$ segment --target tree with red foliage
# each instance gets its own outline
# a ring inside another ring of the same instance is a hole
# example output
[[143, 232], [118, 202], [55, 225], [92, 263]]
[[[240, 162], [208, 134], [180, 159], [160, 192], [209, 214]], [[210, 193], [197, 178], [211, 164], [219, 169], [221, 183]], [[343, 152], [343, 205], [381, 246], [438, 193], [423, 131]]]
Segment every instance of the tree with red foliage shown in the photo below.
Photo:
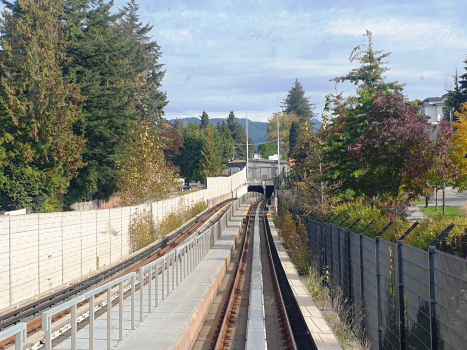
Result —
[[357, 142], [348, 147], [348, 153], [358, 164], [360, 169], [356, 174], [359, 179], [358, 183], [362, 186], [361, 190], [369, 197], [378, 197], [381, 202], [391, 202], [390, 206], [394, 208], [394, 217], [400, 216], [401, 194], [407, 194], [409, 199], [417, 197], [428, 192], [430, 188], [427, 182], [427, 174], [431, 171], [448, 177], [450, 160], [448, 152], [451, 142], [452, 135], [443, 123], [438, 128], [438, 137], [433, 140], [434, 131], [426, 116], [420, 114], [418, 107], [406, 101], [400, 89], [396, 89], [392, 95], [378, 94], [369, 114], [364, 117], [368, 123], [368, 126]]

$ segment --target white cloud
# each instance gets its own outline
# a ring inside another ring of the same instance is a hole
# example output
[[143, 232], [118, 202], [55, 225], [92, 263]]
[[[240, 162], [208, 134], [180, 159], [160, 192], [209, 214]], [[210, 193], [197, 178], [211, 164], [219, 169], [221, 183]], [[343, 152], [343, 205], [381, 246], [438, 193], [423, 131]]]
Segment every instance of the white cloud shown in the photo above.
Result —
[[335, 63], [330, 60], [323, 61], [299, 59], [280, 59], [282, 60], [272, 62], [268, 64], [268, 66], [277, 69], [291, 70], [295, 71], [299, 71], [301, 75], [310, 76], [321, 76], [332, 77], [337, 75], [341, 75], [346, 73], [354, 67], [349, 64], [345, 64], [349, 60], [343, 59], [339, 60], [342, 64]]
[[170, 41], [181, 42], [192, 39], [192, 36], [189, 31], [185, 30], [166, 30], [164, 31], [160, 31], [159, 34], [164, 37], [168, 40]]
[[453, 28], [451, 25], [437, 22], [433, 19], [382, 18], [362, 19], [357, 18], [352, 20], [348, 19], [340, 20], [333, 20], [329, 22], [328, 29], [330, 33], [340, 35], [362, 36], [367, 28], [373, 33], [373, 37], [383, 37], [401, 43], [407, 48], [411, 50], [418, 49], [441, 48], [454, 46], [467, 48], [467, 41], [465, 31], [459, 28]]

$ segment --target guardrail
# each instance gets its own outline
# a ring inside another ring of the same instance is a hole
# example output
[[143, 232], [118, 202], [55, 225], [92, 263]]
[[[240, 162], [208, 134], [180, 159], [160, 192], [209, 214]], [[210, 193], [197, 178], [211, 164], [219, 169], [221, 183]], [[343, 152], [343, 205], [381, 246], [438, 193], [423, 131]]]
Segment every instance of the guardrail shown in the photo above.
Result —
[[[107, 283], [84, 294], [47, 311], [42, 314], [42, 329], [45, 333], [45, 350], [52, 350], [52, 339], [54, 335], [51, 330], [52, 316], [65, 310], [71, 308], [71, 319], [70, 323], [71, 329], [71, 350], [77, 350], [77, 324], [89, 315], [89, 349], [94, 349], [95, 337], [95, 299], [96, 295], [107, 290], [107, 298], [106, 302], [107, 310], [107, 349], [111, 349], [112, 345], [112, 340], [111, 336], [112, 332], [112, 289], [118, 285], [119, 311], [119, 340], [123, 341], [123, 298], [125, 290], [131, 290], [131, 329], [135, 329], [135, 291], [136, 273], [133, 272]], [[89, 312], [77, 318], [77, 305], [89, 298]], [[130, 285], [125, 288], [123, 285], [125, 281], [130, 281]]]
[[[124, 339], [124, 293], [131, 290], [131, 330], [136, 328], [135, 316], [136, 312], [135, 289], [136, 284], [140, 283], [139, 321], [144, 322], [145, 310], [147, 314], [159, 306], [159, 301], [164, 299], [184, 280], [206, 255], [215, 243], [234, 214], [245, 200], [260, 194], [248, 193], [235, 201], [232, 205], [214, 225], [178, 248], [147, 264], [139, 269], [138, 280], [135, 272], [130, 273], [115, 280], [111, 281], [84, 294], [42, 313], [42, 329], [45, 333], [45, 350], [52, 350], [52, 340], [65, 331], [71, 329], [71, 350], [77, 350], [77, 324], [89, 317], [89, 349], [93, 350], [95, 346], [95, 326], [96, 296], [105, 291], [107, 292], [106, 301], [99, 304], [107, 307], [107, 349], [112, 349], [112, 301], [118, 298], [119, 315], [118, 313], [119, 342]], [[0, 333], [0, 342], [15, 335], [15, 350], [22, 349], [26, 336], [26, 323], [20, 323]], [[52, 316], [71, 308], [71, 318], [69, 326], [61, 329], [60, 331], [52, 332]], [[89, 311], [78, 317], [77, 312], [78, 304], [86, 303], [88, 299]], [[144, 298], [144, 281], [147, 277], [148, 298]], [[161, 274], [161, 293], [159, 296], [159, 274]], [[114, 295], [112, 290], [118, 286], [118, 291]], [[154, 286], [153, 292], [153, 277], [155, 273]]]
[[8, 339], [12, 337], [15, 337], [15, 350], [21, 350], [23, 349], [23, 345], [26, 339], [27, 323], [20, 323], [18, 324], [13, 326], [5, 330], [0, 332], [0, 342], [1, 342]]

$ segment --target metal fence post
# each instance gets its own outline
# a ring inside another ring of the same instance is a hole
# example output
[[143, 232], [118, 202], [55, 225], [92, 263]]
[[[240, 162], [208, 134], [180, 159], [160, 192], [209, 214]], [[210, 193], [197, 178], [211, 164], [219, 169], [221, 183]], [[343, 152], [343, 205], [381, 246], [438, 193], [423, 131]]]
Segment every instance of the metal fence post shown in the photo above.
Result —
[[436, 302], [435, 287], [434, 264], [434, 257], [436, 249], [436, 246], [430, 245], [429, 250], [429, 276], [430, 288], [429, 292], [430, 296], [430, 323], [431, 345], [431, 349], [438, 350], [437, 330], [436, 311]]
[[379, 245], [380, 235], [375, 236], [375, 252], [376, 274], [376, 288], [377, 310], [377, 314], [378, 342], [378, 349], [382, 349], [382, 331], [381, 327], [382, 323], [381, 316], [381, 306], [380, 285], [381, 281], [380, 280], [380, 272], [379, 255], [380, 257], [379, 250]]
[[[363, 271], [364, 273], [363, 264], [363, 231], [359, 236], [359, 248], [360, 268], [360, 290], [361, 298], [360, 303], [361, 301], [363, 307], [364, 294], [364, 284]], [[364, 308], [362, 307], [362, 320], [361, 318], [362, 326], [362, 334], [365, 334], [364, 314], [366, 313]]]
[[[161, 300], [165, 300], [164, 289], [165, 291], [165, 270], [164, 272], [165, 264], [165, 256], [163, 256], [162, 259], [161, 275], [162, 281], [161, 281], [162, 286], [161, 291]], [[157, 268], [156, 274], [158, 275], [158, 270]]]
[[76, 304], [71, 307], [71, 334], [72, 332], [71, 339], [71, 349], [73, 350], [77, 350], [77, 306]]
[[443, 231], [439, 237], [430, 244], [429, 249], [429, 258], [428, 262], [429, 268], [429, 282], [430, 288], [429, 292], [430, 298], [430, 323], [431, 345], [431, 349], [436, 350], [439, 348], [438, 337], [436, 310], [436, 304], [435, 275], [435, 263], [434, 259], [436, 251], [436, 248], [440, 241], [446, 238], [455, 225], [451, 224]]
[[[151, 313], [152, 309], [152, 266], [149, 266], [148, 273], [148, 307], [147, 312], [150, 313]], [[157, 277], [158, 272], [156, 269], [155, 274], [156, 272], [156, 279]], [[141, 286], [144, 287], [144, 283]], [[144, 279], [143, 278], [143, 283], [144, 281]], [[144, 277], [144, 274], [143, 275]]]
[[139, 271], [139, 277], [140, 283], [139, 281], [140, 287], [140, 322], [143, 322], [144, 318], [144, 269], [142, 266]]
[[112, 296], [111, 292], [111, 288], [110, 286], [107, 290], [107, 350], [111, 350], [112, 346], [112, 307], [111, 309], [112, 304], [112, 300], [111, 296]]
[[123, 282], [120, 282], [119, 285], [119, 341], [123, 341], [123, 326], [124, 322], [123, 320], [124, 312], [123, 307], [124, 309], [123, 300]]
[[95, 296], [91, 295], [89, 299], [89, 346], [90, 350], [94, 350], [95, 334], [95, 303]]
[[406, 336], [405, 327], [406, 329], [405, 320], [405, 314], [404, 291], [403, 274], [402, 251], [402, 244], [404, 239], [417, 227], [419, 223], [415, 222], [397, 241], [398, 266], [398, 275], [399, 273], [398, 279], [399, 284], [398, 288], [399, 302], [399, 320], [400, 342], [401, 350], [406, 350]]
[[134, 330], [135, 328], [135, 284], [136, 276], [133, 276], [131, 279], [131, 329]]
[[347, 256], [348, 276], [348, 294], [349, 300], [353, 300], [352, 290], [353, 290], [352, 286], [353, 278], [353, 271], [351, 263], [351, 245], [350, 241], [351, 229], [347, 230]]

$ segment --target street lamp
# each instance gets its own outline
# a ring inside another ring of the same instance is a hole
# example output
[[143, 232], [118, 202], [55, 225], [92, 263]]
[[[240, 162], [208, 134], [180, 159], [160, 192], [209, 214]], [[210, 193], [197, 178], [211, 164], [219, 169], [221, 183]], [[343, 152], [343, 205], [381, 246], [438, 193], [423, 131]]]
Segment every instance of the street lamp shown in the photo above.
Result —
[[249, 146], [248, 137], [249, 139], [248, 132], [248, 119], [247, 115], [248, 109], [248, 102], [246, 105], [246, 178], [248, 183], [248, 166], [249, 150]]

